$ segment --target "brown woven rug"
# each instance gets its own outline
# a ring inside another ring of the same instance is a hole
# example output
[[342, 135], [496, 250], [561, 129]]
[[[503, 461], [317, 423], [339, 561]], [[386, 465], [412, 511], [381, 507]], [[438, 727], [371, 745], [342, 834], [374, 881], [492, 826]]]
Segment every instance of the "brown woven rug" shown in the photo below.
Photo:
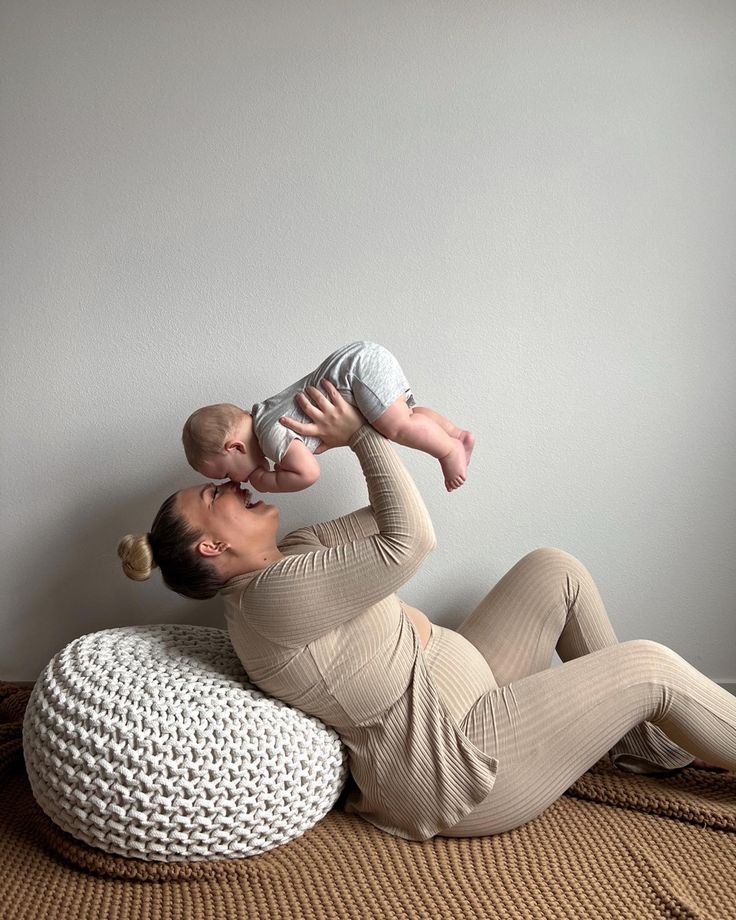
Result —
[[736, 775], [688, 769], [666, 777], [645, 777], [613, 771], [607, 759], [600, 761], [542, 815], [517, 830], [492, 837], [460, 839], [438, 837], [422, 843], [392, 837], [337, 807], [304, 836], [260, 856], [226, 862], [161, 865], [111, 856], [91, 848], [60, 831], [40, 810], [31, 795], [22, 759], [21, 722], [30, 689], [0, 681], [0, 920], [141, 920], [246, 920], [346, 918], [428, 918], [595, 918], [698, 918], [702, 920], [736, 920]]

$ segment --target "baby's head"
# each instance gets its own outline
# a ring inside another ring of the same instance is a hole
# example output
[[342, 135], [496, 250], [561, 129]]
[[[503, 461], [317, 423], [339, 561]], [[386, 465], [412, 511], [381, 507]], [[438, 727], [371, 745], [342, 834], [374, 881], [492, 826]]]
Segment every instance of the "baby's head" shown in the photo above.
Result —
[[245, 482], [256, 467], [262, 464], [264, 459], [254, 434], [251, 414], [232, 404], [215, 404], [199, 408], [187, 419], [182, 434], [182, 441], [188, 462], [195, 470], [208, 478], [217, 479], [230, 479], [236, 482]]

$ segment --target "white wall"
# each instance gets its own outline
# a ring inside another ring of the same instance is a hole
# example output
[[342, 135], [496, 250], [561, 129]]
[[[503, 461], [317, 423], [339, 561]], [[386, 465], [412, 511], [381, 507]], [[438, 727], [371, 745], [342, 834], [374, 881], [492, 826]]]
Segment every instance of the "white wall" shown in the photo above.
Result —
[[[466, 486], [448, 495], [437, 463], [427, 455], [397, 448], [423, 493], [438, 534], [438, 548], [401, 595], [440, 624], [454, 627], [521, 556], [538, 546], [560, 546], [582, 559], [595, 576], [620, 639], [644, 636], [669, 644], [715, 680], [735, 681], [736, 544], [734, 478], [736, 175], [736, 6], [731, 2], [430, 2], [325, 0], [166, 2], [3, 0], [1, 29], [3, 285], [2, 324], [2, 553], [0, 678], [33, 680], [52, 654], [82, 632], [151, 621], [224, 625], [220, 604], [189, 602], [164, 589], [158, 576], [142, 586], [124, 579], [114, 550], [122, 533], [147, 530], [162, 499], [196, 480], [179, 447], [180, 425], [196, 405], [223, 400], [250, 405], [307, 372], [337, 346], [361, 337], [381, 341], [400, 359], [418, 398], [479, 436]], [[307, 493], [280, 496], [283, 530], [350, 511], [367, 501], [357, 461], [347, 449], [324, 455], [322, 479]]]

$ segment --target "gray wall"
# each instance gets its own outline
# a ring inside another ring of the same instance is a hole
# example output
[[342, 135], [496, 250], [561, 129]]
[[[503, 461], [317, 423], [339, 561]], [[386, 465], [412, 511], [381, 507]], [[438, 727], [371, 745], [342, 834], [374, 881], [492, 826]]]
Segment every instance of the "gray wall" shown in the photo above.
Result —
[[[426, 454], [396, 448], [426, 497], [439, 547], [401, 595], [440, 624], [454, 627], [519, 558], [537, 546], [559, 546], [580, 557], [596, 578], [620, 639], [644, 636], [669, 644], [715, 680], [736, 682], [734, 456], [736, 181], [736, 5], [730, 2], [352, 2], [329, 0], [158, 2], [3, 0], [0, 37], [3, 140], [2, 483], [1, 678], [32, 680], [55, 651], [83, 632], [143, 622], [224, 623], [219, 602], [189, 603], [164, 589], [158, 577], [137, 585], [122, 576], [115, 550], [122, 533], [147, 530], [159, 504], [173, 489], [198, 481], [179, 449], [180, 426], [193, 407], [220, 399], [250, 405], [307, 372], [337, 346], [362, 337], [382, 342], [398, 356], [418, 398], [479, 436], [466, 486], [447, 494], [438, 464]], [[324, 455], [322, 480], [302, 494], [280, 496], [283, 530], [350, 511], [367, 501], [356, 457], [345, 449]]]

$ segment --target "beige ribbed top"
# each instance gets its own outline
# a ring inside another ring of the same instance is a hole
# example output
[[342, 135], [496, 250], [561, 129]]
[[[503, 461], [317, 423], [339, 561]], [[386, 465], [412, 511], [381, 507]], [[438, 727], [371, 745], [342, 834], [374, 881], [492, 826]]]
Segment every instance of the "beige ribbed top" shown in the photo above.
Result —
[[426, 667], [417, 635], [395, 592], [413, 576], [437, 542], [422, 497], [389, 441], [366, 423], [349, 440], [366, 478], [370, 505], [346, 516], [293, 531], [277, 545], [285, 557], [265, 568], [232, 578], [223, 589], [227, 627], [232, 643], [251, 681], [265, 692], [333, 726], [348, 749], [351, 774], [355, 784], [345, 800], [345, 812], [358, 814], [383, 831], [411, 840], [425, 840], [455, 824], [490, 793], [499, 763], [470, 742], [445, 706]]

